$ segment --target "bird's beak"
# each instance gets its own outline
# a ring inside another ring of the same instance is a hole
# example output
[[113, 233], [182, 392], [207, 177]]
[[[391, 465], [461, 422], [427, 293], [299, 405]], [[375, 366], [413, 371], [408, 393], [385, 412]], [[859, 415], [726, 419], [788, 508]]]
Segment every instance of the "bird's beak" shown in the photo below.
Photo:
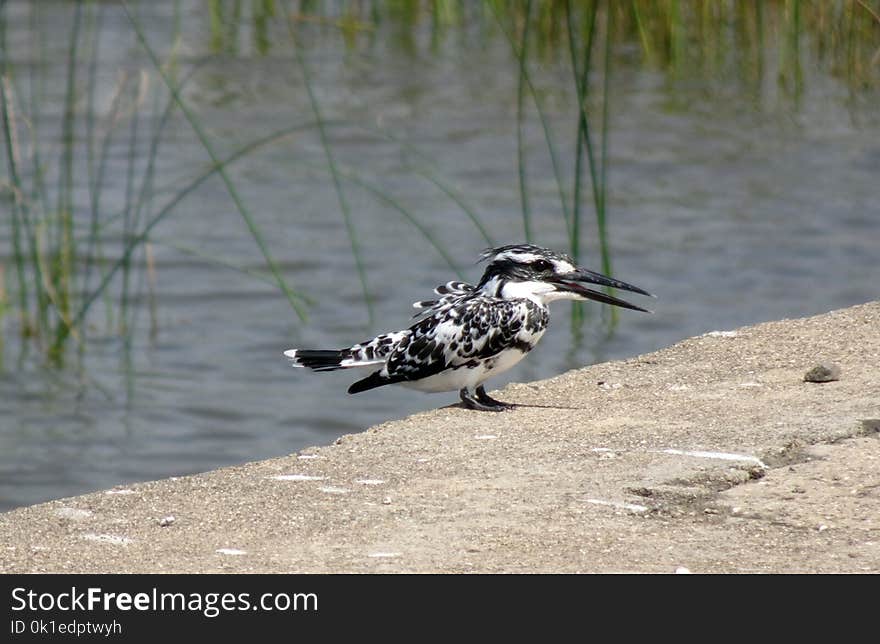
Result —
[[602, 274], [584, 269], [578, 269], [570, 273], [561, 276], [554, 281], [557, 290], [572, 293], [582, 298], [596, 301], [629, 309], [650, 313], [651, 311], [610, 295], [584, 287], [582, 283], [594, 284], [628, 291], [651, 297], [655, 297], [645, 290], [625, 282], [608, 277]]

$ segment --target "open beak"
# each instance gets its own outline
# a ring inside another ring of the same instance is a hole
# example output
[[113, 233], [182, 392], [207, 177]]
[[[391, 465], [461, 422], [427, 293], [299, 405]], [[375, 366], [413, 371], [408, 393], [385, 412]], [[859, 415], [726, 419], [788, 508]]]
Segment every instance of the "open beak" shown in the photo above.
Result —
[[651, 311], [598, 291], [584, 287], [582, 283], [594, 284], [632, 292], [651, 297], [655, 297], [648, 292], [635, 286], [586, 269], [578, 269], [554, 280], [557, 290], [572, 293], [584, 298], [628, 309], [651, 313]]

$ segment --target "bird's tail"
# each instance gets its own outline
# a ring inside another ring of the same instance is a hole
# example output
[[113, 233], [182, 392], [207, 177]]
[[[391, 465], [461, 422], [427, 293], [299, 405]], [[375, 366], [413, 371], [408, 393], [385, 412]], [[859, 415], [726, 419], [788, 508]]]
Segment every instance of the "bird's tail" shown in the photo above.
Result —
[[291, 360], [292, 366], [309, 368], [315, 371], [329, 371], [359, 367], [379, 366], [384, 364], [388, 356], [402, 339], [410, 334], [409, 330], [382, 334], [368, 341], [340, 350], [291, 349], [284, 352], [285, 356]]
[[284, 352], [284, 355], [290, 359], [292, 366], [308, 368], [317, 371], [331, 371], [346, 368], [353, 365], [345, 363], [351, 359], [351, 353], [350, 349], [338, 350], [321, 350], [299, 349], [292, 349]]

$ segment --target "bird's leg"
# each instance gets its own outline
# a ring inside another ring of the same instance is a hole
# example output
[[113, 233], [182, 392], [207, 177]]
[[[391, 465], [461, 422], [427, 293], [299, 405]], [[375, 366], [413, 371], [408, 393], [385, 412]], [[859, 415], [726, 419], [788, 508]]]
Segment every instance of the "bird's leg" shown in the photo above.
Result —
[[465, 408], [473, 410], [498, 412], [511, 409], [515, 406], [494, 399], [488, 396], [482, 386], [476, 389], [473, 395], [466, 387], [460, 390], [460, 397]]
[[466, 387], [461, 389], [459, 393], [463, 406], [467, 409], [482, 411], [487, 411], [498, 412], [503, 411], [509, 407], [506, 406], [482, 402], [479, 397], [472, 394]]
[[506, 403], [493, 398], [488, 395], [482, 384], [476, 388], [475, 392], [477, 400], [486, 405], [497, 407], [503, 409], [512, 409], [517, 405], [510, 403]]

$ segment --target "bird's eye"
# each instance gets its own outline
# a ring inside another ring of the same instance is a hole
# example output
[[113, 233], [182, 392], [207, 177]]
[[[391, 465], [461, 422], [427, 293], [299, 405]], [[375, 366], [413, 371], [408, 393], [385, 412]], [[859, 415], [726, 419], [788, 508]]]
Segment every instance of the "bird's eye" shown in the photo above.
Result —
[[543, 259], [539, 259], [532, 262], [531, 267], [535, 270], [539, 272], [550, 270], [552, 268], [552, 264], [548, 261]]

